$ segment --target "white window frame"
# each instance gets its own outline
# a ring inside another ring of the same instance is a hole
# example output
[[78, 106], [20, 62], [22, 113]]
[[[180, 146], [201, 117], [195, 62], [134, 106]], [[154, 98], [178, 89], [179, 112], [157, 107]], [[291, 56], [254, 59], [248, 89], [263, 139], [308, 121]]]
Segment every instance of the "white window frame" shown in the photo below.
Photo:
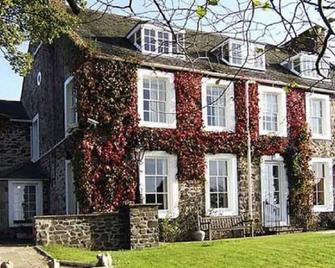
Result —
[[[68, 172], [70, 167], [72, 170], [72, 177], [73, 175], [73, 168], [71, 160], [65, 160], [65, 196], [66, 210], [66, 214], [70, 214], [69, 207], [69, 199], [70, 201], [69, 194], [69, 186], [68, 188], [69, 183]], [[76, 214], [79, 214], [79, 203], [80, 202], [76, 201]]]
[[[138, 81], [137, 85], [138, 93], [138, 112], [140, 119], [139, 126], [143, 127], [162, 128], [176, 128], [177, 123], [176, 122], [176, 96], [174, 82], [174, 74], [172, 73], [158, 71], [154, 71], [145, 69], [138, 69]], [[166, 80], [166, 111], [167, 111], [166, 115], [167, 121], [166, 123], [162, 122], [158, 122], [144, 121], [143, 100], [143, 79], [145, 78], [153, 79], [157, 78]]]
[[[212, 52], [218, 49], [221, 49], [221, 60], [227, 64], [236, 67], [241, 67], [261, 71], [266, 71], [266, 67], [265, 46], [262, 44], [249, 41], [248, 45], [247, 46], [247, 41], [229, 38], [228, 40], [224, 41], [224, 42], [213, 49], [210, 51]], [[233, 55], [233, 51], [232, 50], [233, 44], [237, 44], [241, 45], [242, 59], [242, 64], [236, 64], [232, 62]], [[255, 52], [258, 49], [262, 49], [263, 53], [261, 54], [262, 60], [262, 66], [258, 66], [256, 63]], [[228, 45], [229, 54], [228, 56], [228, 60], [224, 58], [223, 48], [227, 43]], [[249, 53], [246, 51], [249, 50]]]
[[[202, 108], [202, 116], [204, 124], [204, 130], [209, 131], [226, 131], [235, 132], [235, 113], [234, 90], [234, 84], [232, 81], [222, 80], [221, 79], [218, 83], [218, 79], [212, 78], [202, 78], [202, 86], [201, 90], [202, 96], [202, 106], [205, 108]], [[207, 86], [221, 86], [225, 88], [228, 87], [224, 94], [226, 97], [225, 118], [226, 122], [226, 126], [214, 126], [208, 125], [207, 94]]]
[[[39, 160], [40, 156], [40, 129], [39, 114], [36, 114], [33, 119], [32, 121], [31, 132], [31, 160], [32, 162], [36, 162]], [[37, 132], [38, 133], [35, 133], [34, 128], [34, 124], [36, 124]]]
[[306, 120], [309, 125], [310, 125], [311, 108], [310, 106], [311, 102], [312, 99], [316, 99], [321, 100], [324, 105], [323, 111], [324, 115], [322, 122], [323, 132], [325, 132], [321, 134], [317, 133], [313, 133], [311, 129], [312, 139], [329, 140], [331, 140], [332, 133], [331, 132], [331, 122], [330, 103], [330, 99], [329, 95], [312, 93], [308, 92], [310, 93], [306, 93]]
[[[321, 76], [317, 74], [316, 67], [316, 60], [318, 56], [314, 54], [308, 54], [308, 52], [302, 52], [284, 61], [281, 65], [286, 66], [293, 73], [303, 78], [304, 78], [315, 80], [319, 80], [323, 78]], [[304, 68], [304, 63], [307, 59], [311, 59], [315, 61], [313, 67], [315, 69], [309, 70], [306, 75], [306, 71]], [[298, 57], [299, 59], [299, 63], [300, 71], [296, 70], [295, 67], [294, 62]], [[323, 60], [321, 60], [320, 65], [321, 72], [325, 72], [325, 69], [322, 69], [322, 65], [327, 63]], [[312, 76], [308, 75], [308, 72], [315, 72], [316, 76]], [[326, 79], [327, 82], [330, 79]]]
[[[184, 51], [185, 43], [185, 30], [173, 29], [175, 34], [183, 35], [183, 41], [181, 42], [178, 41], [178, 46], [177, 53], [173, 53], [173, 36], [170, 29], [166, 27], [152, 24], [148, 23], [144, 24], [142, 23], [135, 27], [127, 34], [126, 39], [130, 39], [134, 36], [134, 40], [133, 44], [134, 44], [136, 48], [142, 52], [142, 54], [151, 55], [162, 56], [175, 57], [185, 59]], [[145, 43], [144, 38], [144, 29], [151, 30], [155, 30], [155, 51], [145, 50], [144, 43]], [[159, 52], [158, 32], [167, 32], [169, 36], [169, 42], [168, 47], [169, 45], [168, 53], [163, 53]], [[135, 34], [141, 34], [141, 44], [138, 44], [135, 39]]]
[[[260, 113], [259, 120], [259, 127], [260, 135], [268, 135], [286, 137], [287, 135], [287, 120], [286, 99], [286, 94], [282, 88], [266, 86], [264, 85], [259, 85], [259, 109]], [[263, 106], [264, 104], [262, 98], [262, 93], [273, 93], [278, 95], [278, 130], [276, 131], [268, 131], [263, 129], [263, 114], [264, 110]]]
[[69, 135], [71, 132], [71, 130], [77, 127], [78, 127], [78, 114], [76, 110], [75, 118], [75, 122], [69, 126], [68, 122], [68, 118], [67, 99], [67, 87], [72, 81], [73, 83], [74, 77], [72, 76], [70, 76], [65, 80], [64, 85], [64, 121], [65, 137]]
[[175, 155], [169, 154], [163, 151], [146, 151], [142, 160], [139, 165], [139, 187], [141, 198], [146, 204], [145, 195], [145, 159], [152, 157], [162, 158], [167, 159], [168, 163], [168, 180], [167, 184], [168, 190], [168, 209], [164, 210], [158, 209], [158, 218], [174, 218], [178, 217], [179, 213], [178, 203], [179, 201], [178, 185], [177, 174], [177, 156]]
[[324, 198], [325, 204], [323, 205], [314, 205], [313, 207], [313, 211], [316, 212], [330, 212], [334, 210], [334, 205], [333, 184], [333, 162], [332, 158], [312, 158], [310, 162], [310, 166], [312, 170], [312, 164], [315, 163], [322, 163], [326, 164], [326, 176], [324, 182]]
[[41, 215], [43, 215], [43, 185], [42, 181], [30, 180], [8, 180], [8, 213], [9, 227], [26, 226], [31, 226], [34, 224], [32, 223], [14, 223], [14, 208], [13, 210], [14, 202], [14, 196], [13, 191], [16, 184], [31, 185], [36, 185], [36, 216]]
[[[205, 203], [206, 215], [211, 216], [233, 216], [238, 215], [238, 193], [237, 170], [237, 160], [236, 155], [230, 154], [207, 154], [205, 157], [206, 166], [205, 177], [206, 178], [205, 185]], [[214, 209], [210, 208], [210, 195], [209, 172], [209, 160], [224, 160], [228, 161], [228, 175], [230, 174], [227, 182], [228, 194], [228, 208], [220, 208]]]

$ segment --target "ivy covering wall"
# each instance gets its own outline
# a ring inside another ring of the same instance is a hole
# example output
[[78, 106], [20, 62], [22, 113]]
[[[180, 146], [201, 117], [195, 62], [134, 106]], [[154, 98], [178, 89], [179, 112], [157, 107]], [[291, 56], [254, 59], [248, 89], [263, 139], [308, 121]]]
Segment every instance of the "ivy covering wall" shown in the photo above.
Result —
[[[201, 93], [201, 85], [202, 75], [188, 72], [175, 72], [176, 107], [177, 129], [163, 129], [138, 127], [139, 117], [137, 110], [137, 65], [123, 62], [94, 59], [82, 65], [76, 73], [78, 94], [78, 110], [80, 121], [80, 132], [76, 134], [80, 142], [74, 156], [74, 162], [77, 191], [77, 196], [86, 212], [99, 211], [111, 211], [117, 209], [124, 201], [135, 201], [138, 181], [137, 166], [134, 157], [134, 143], [139, 141], [145, 150], [162, 150], [178, 156], [178, 179], [184, 181], [204, 179], [205, 167], [204, 157], [206, 153], [231, 153], [241, 156], [245, 156], [247, 151], [246, 140], [246, 125], [245, 92], [246, 81], [238, 80], [234, 82], [235, 113], [236, 123], [235, 132], [203, 132]], [[279, 153], [285, 156], [285, 162], [288, 168], [288, 176], [292, 186], [290, 196], [290, 200], [294, 206], [304, 207], [302, 211], [292, 211], [299, 216], [311, 210], [307, 198], [310, 194], [310, 180], [312, 174], [306, 171], [311, 152], [308, 146], [309, 138], [305, 122], [304, 110], [298, 105], [303, 105], [303, 92], [292, 88], [287, 97], [289, 132], [289, 137], [285, 138], [265, 136], [259, 136], [259, 125], [258, 88], [257, 84], [249, 84], [248, 88], [250, 104], [250, 131], [253, 149], [253, 157], [257, 157]], [[99, 125], [95, 128], [87, 123], [88, 117], [98, 121]], [[299, 117], [290, 111], [301, 110]]]

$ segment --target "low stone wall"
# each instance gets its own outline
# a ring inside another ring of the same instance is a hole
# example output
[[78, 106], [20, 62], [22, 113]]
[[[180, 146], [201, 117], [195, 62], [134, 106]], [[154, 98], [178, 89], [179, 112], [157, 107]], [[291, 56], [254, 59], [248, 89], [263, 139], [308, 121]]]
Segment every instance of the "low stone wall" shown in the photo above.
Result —
[[130, 235], [130, 248], [132, 249], [150, 247], [155, 247], [159, 245], [159, 233], [158, 214], [158, 210], [153, 208], [149, 206], [145, 207], [146, 206], [138, 205], [139, 206], [134, 205], [129, 208], [129, 215], [130, 229], [129, 227]]
[[68, 246], [83, 247], [93, 249], [132, 249], [158, 246], [158, 212], [157, 205], [148, 205], [132, 205], [125, 207], [114, 213], [108, 213], [73, 215], [63, 215], [41, 216], [35, 217], [36, 244], [41, 245], [58, 244]]

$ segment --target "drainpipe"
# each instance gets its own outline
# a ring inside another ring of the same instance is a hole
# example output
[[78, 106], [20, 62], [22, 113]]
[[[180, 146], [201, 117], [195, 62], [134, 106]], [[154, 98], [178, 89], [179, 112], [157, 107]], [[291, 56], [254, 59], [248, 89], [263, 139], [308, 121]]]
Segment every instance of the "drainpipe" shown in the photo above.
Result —
[[251, 221], [251, 234], [252, 238], [254, 236], [253, 215], [253, 191], [252, 172], [252, 168], [251, 145], [250, 124], [249, 102], [249, 85], [253, 83], [249, 79], [245, 84], [245, 93], [246, 99], [245, 97], [246, 117], [246, 122], [247, 142], [247, 167], [248, 187], [248, 203], [249, 217]]

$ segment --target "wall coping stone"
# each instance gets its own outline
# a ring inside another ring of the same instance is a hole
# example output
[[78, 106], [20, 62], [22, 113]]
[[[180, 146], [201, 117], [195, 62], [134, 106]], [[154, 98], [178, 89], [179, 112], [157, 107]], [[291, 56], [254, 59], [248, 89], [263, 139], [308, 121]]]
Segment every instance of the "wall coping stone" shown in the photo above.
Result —
[[96, 217], [107, 216], [116, 215], [120, 213], [118, 212], [109, 212], [107, 213], [96, 213], [86, 214], [82, 214], [58, 215], [47, 215], [35, 216], [34, 218], [35, 220], [44, 219], [66, 219], [73, 218], [71, 219], [81, 218]]
[[[42, 219], [65, 219], [71, 218], [75, 219], [78, 218], [97, 217], [105, 216], [116, 215], [120, 212], [119, 211], [115, 211], [115, 212], [100, 212], [85, 214], [71, 214], [51, 215], [45, 215], [35, 216], [34, 218], [35, 220]], [[130, 204], [125, 207], [121, 207], [121, 209], [124, 208], [132, 208], [147, 207], [152, 208], [157, 207], [160, 205], [158, 204], [149, 203], [147, 204]]]

